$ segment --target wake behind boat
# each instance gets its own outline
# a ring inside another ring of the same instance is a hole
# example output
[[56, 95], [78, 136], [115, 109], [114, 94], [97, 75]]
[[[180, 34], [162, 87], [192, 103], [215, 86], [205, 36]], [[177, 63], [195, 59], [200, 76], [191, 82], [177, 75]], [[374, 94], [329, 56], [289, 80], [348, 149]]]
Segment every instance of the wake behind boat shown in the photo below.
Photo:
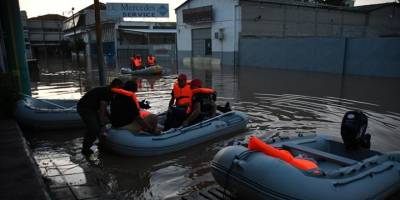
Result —
[[151, 66], [141, 69], [133, 70], [130, 68], [121, 68], [121, 73], [124, 74], [141, 75], [161, 75], [163, 72], [163, 67], [159, 65], [153, 65], [155, 66]]
[[18, 122], [23, 125], [38, 129], [55, 129], [76, 128], [80, 128], [84, 126], [79, 115], [76, 110], [76, 106], [77, 100], [50, 100], [38, 99], [28, 96], [23, 96], [21, 100], [16, 103], [16, 109], [14, 114]]
[[[168, 130], [160, 135], [154, 135], [139, 133], [133, 133], [127, 130], [121, 129], [116, 129], [112, 128], [107, 130], [106, 139], [106, 146], [117, 153], [125, 155], [142, 156], [152, 156], [164, 154], [181, 150], [206, 141], [231, 133], [245, 130], [248, 120], [248, 116], [242, 112], [236, 111], [232, 111], [217, 116], [194, 125], [183, 128], [182, 127]], [[162, 118], [163, 116], [158, 117]]]

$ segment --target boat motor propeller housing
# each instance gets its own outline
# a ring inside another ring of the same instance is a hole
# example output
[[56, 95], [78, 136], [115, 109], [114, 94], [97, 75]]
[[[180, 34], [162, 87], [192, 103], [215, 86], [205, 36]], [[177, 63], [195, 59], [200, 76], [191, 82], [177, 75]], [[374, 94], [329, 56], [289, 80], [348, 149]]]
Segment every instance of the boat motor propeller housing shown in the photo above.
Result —
[[345, 145], [347, 149], [357, 149], [360, 147], [369, 149], [370, 147], [370, 143], [371, 135], [365, 133], [367, 128], [368, 122], [368, 118], [363, 112], [359, 110], [354, 110], [356, 111], [350, 111], [346, 112], [343, 118], [341, 126], [341, 136]]

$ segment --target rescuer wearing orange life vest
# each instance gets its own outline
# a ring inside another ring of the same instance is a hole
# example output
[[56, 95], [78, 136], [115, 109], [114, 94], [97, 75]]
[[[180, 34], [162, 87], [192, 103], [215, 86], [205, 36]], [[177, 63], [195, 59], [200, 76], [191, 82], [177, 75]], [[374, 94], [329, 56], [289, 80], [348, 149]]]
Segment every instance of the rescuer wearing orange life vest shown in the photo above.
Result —
[[116, 94], [111, 103], [111, 114], [110, 119], [113, 127], [126, 129], [132, 132], [137, 132], [144, 131], [156, 134], [159, 134], [160, 132], [157, 127], [157, 123], [158, 119], [157, 115], [155, 115], [147, 111], [145, 111], [140, 107], [142, 107], [137, 99], [136, 94], [137, 90], [137, 86], [136, 82], [132, 81], [127, 81], [124, 85], [123, 89], [115, 89], [111, 90]]
[[167, 130], [171, 128], [175, 128], [180, 126], [181, 124], [186, 118], [190, 111], [190, 107], [191, 103], [192, 93], [189, 82], [186, 75], [181, 73], [178, 77], [177, 81], [174, 83], [172, 92], [171, 93], [171, 98], [169, 104], [169, 108], [167, 114], [167, 118], [164, 125], [164, 130]]
[[216, 93], [213, 89], [207, 88], [202, 88], [202, 84], [201, 80], [197, 79], [193, 79], [190, 84], [192, 91], [192, 96], [190, 110], [191, 110], [190, 114], [187, 118], [182, 124], [182, 126], [188, 126], [194, 124], [203, 120], [209, 118], [216, 116], [216, 109], [217, 107], [215, 103], [216, 99]]
[[147, 64], [148, 68], [149, 66], [153, 66], [156, 65], [156, 57], [150, 54], [147, 56]]
[[132, 66], [133, 66], [133, 70], [137, 70], [142, 68], [142, 59], [140, 55], [135, 55], [135, 56], [130, 58]]

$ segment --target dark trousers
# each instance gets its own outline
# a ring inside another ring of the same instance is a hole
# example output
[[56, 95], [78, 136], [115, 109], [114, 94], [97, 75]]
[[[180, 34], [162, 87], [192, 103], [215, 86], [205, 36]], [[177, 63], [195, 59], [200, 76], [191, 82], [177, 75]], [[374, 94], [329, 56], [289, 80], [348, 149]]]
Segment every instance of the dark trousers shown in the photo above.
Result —
[[89, 150], [90, 148], [93, 144], [97, 137], [98, 138], [99, 138], [101, 127], [102, 127], [100, 121], [99, 117], [98, 112], [90, 109], [81, 108], [77, 107], [79, 108], [77, 110], [83, 122], [85, 123], [87, 130], [85, 133], [83, 143], [82, 150]]
[[171, 110], [168, 111], [166, 120], [164, 124], [164, 131], [165, 131], [171, 128], [176, 128], [182, 125], [183, 122], [188, 116], [186, 112], [186, 107], [180, 107], [176, 106], [178, 107], [172, 107]]

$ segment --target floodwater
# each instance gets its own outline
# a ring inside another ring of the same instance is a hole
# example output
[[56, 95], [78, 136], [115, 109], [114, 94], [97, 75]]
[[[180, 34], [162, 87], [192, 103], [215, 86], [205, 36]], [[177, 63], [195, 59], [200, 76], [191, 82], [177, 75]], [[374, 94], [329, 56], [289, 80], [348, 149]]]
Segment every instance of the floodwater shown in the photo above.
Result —
[[[176, 199], [182, 196], [217, 185], [210, 172], [209, 162], [219, 150], [234, 140], [240, 140], [251, 134], [268, 134], [278, 132], [282, 134], [292, 134], [313, 132], [329, 134], [340, 139], [340, 126], [342, 117], [346, 111], [357, 109], [364, 111], [369, 117], [367, 132], [372, 133], [372, 148], [381, 151], [387, 151], [400, 150], [400, 79], [349, 76], [343, 77], [338, 75], [293, 71], [257, 69], [243, 67], [199, 66], [179, 67], [179, 73], [186, 73], [191, 78], [198, 78], [203, 80], [204, 85], [213, 87], [218, 93], [218, 103], [223, 104], [229, 100], [233, 109], [245, 112], [250, 116], [249, 131], [232, 135], [195, 146], [175, 153], [154, 157], [145, 158], [120, 156], [109, 152], [96, 152], [93, 161], [95, 165], [88, 167], [94, 169], [102, 189], [112, 198], [119, 199]], [[33, 152], [37, 157], [57, 154], [69, 156], [72, 162], [78, 164], [82, 161], [82, 157], [79, 153], [82, 140], [83, 130], [67, 130], [56, 132], [35, 132], [32, 139]], [[40, 82], [33, 84], [33, 96], [50, 99], [69, 98], [79, 98], [88, 87], [88, 81], [79, 79], [79, 73], [72, 71], [42, 73]], [[135, 78], [140, 84], [139, 99], [146, 99], [151, 102], [151, 111], [156, 113], [164, 111], [167, 107], [173, 82], [178, 74], [172, 69], [170, 75], [159, 77], [143, 77], [121, 76], [125, 80]], [[117, 77], [116, 73], [108, 78]], [[81, 168], [87, 169], [88, 165]]]

